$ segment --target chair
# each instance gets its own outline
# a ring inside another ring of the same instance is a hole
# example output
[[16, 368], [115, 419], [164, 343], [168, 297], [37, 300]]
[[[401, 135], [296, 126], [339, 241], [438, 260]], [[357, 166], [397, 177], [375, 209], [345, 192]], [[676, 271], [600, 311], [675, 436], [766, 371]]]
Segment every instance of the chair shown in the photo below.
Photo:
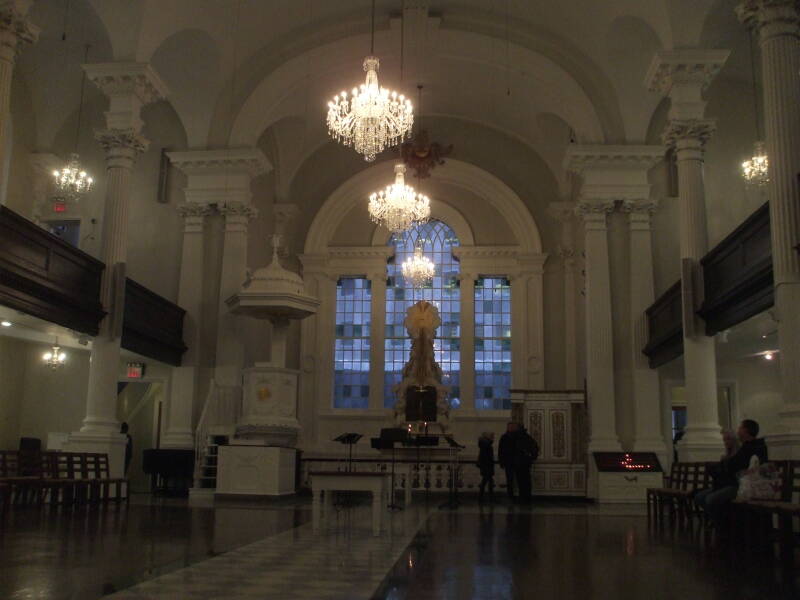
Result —
[[[129, 484], [127, 478], [110, 478], [110, 472], [108, 455], [103, 453], [85, 453], [84, 455], [87, 475], [89, 480], [91, 495], [93, 501], [101, 501], [108, 502], [111, 498], [111, 487], [114, 486], [115, 493], [114, 499], [117, 503], [124, 499], [129, 502]], [[123, 497], [123, 486], [125, 491], [125, 496]]]

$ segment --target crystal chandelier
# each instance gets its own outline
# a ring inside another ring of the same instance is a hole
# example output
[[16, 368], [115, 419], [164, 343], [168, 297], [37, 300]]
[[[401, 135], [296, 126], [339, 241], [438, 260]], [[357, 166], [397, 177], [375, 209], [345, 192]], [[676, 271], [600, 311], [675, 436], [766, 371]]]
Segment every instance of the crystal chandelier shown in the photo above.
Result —
[[405, 184], [404, 175], [407, 168], [402, 163], [394, 166], [395, 176], [395, 182], [383, 190], [370, 195], [368, 208], [372, 221], [383, 226], [393, 233], [398, 234], [426, 221], [430, 215], [430, 201], [428, 197], [415, 191], [414, 188]]
[[769, 182], [768, 159], [763, 142], [759, 141], [755, 143], [753, 156], [749, 159], [743, 162], [741, 166], [743, 176], [747, 184], [762, 186]]
[[[56, 198], [63, 201], [72, 200], [77, 200], [92, 189], [94, 181], [92, 177], [87, 174], [86, 170], [81, 167], [77, 150], [81, 126], [86, 76], [85, 70], [82, 75], [79, 108], [75, 136], [74, 149], [67, 164], [60, 169], [53, 171], [56, 191]], [[84, 63], [87, 62], [89, 46], [87, 45], [85, 50]]]
[[70, 157], [69, 163], [59, 170], [54, 170], [53, 173], [58, 197], [70, 200], [76, 200], [91, 190], [93, 186], [94, 181], [81, 166], [79, 162], [79, 158], [77, 153], [73, 153]]
[[432, 261], [428, 257], [424, 256], [422, 247], [416, 247], [413, 256], [406, 259], [402, 264], [402, 273], [404, 278], [415, 288], [420, 288], [430, 284], [435, 273], [435, 267]]
[[366, 73], [366, 81], [358, 88], [353, 88], [350, 98], [344, 90], [328, 103], [327, 125], [330, 135], [338, 141], [348, 146], [353, 146], [356, 151], [364, 155], [365, 161], [373, 161], [378, 153], [404, 140], [410, 133], [413, 123], [413, 109], [411, 101], [403, 95], [379, 86], [378, 78], [379, 60], [374, 54], [374, 14], [375, 8], [373, 0], [372, 7], [372, 26], [370, 55], [364, 59], [363, 68]]
[[66, 354], [62, 352], [57, 340], [56, 343], [52, 346], [51, 350], [45, 353], [42, 358], [47, 366], [53, 370], [56, 370], [63, 366], [66, 360]]

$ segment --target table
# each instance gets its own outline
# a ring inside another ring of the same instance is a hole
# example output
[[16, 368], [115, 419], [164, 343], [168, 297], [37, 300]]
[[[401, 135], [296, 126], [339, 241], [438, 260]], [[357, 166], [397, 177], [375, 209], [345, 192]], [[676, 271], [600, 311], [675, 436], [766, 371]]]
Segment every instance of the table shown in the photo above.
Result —
[[325, 492], [325, 505], [324, 515], [327, 520], [332, 512], [332, 491], [368, 491], [372, 493], [372, 527], [374, 536], [380, 536], [382, 515], [388, 492], [388, 484], [389, 474], [381, 472], [342, 472], [314, 471], [310, 473], [313, 498], [312, 506], [313, 526], [314, 532], [318, 532], [320, 528], [322, 512], [322, 493]]

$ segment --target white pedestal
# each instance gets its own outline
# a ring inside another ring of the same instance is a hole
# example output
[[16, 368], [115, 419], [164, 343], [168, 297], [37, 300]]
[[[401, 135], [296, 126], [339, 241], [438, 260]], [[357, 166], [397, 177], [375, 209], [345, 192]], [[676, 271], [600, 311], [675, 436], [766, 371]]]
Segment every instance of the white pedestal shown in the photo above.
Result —
[[646, 489], [662, 487], [663, 473], [659, 472], [649, 472], [613, 473], [602, 472], [598, 474], [598, 491], [597, 502], [646, 503]]
[[298, 371], [259, 363], [252, 367], [243, 370], [244, 385], [243, 408], [243, 415], [236, 428], [237, 437], [260, 439], [266, 444], [291, 447], [295, 445], [300, 427], [297, 417], [297, 387]]
[[218, 447], [217, 494], [228, 494], [276, 496], [295, 494], [295, 472], [296, 450], [287, 448], [249, 445], [229, 445]]

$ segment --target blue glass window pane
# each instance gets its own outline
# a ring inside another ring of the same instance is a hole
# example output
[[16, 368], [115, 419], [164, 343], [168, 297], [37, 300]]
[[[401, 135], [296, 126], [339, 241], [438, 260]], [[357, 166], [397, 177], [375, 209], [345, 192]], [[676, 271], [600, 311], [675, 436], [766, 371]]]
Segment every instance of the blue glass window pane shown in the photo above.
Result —
[[509, 390], [511, 383], [511, 314], [511, 291], [509, 281], [502, 277], [483, 277], [475, 282], [475, 383], [476, 409], [506, 409], [510, 407]]
[[337, 284], [335, 336], [335, 352], [333, 403], [335, 408], [346, 408], [359, 409], [368, 408], [369, 398], [370, 347], [371, 293], [370, 281], [363, 278], [341, 278]]

